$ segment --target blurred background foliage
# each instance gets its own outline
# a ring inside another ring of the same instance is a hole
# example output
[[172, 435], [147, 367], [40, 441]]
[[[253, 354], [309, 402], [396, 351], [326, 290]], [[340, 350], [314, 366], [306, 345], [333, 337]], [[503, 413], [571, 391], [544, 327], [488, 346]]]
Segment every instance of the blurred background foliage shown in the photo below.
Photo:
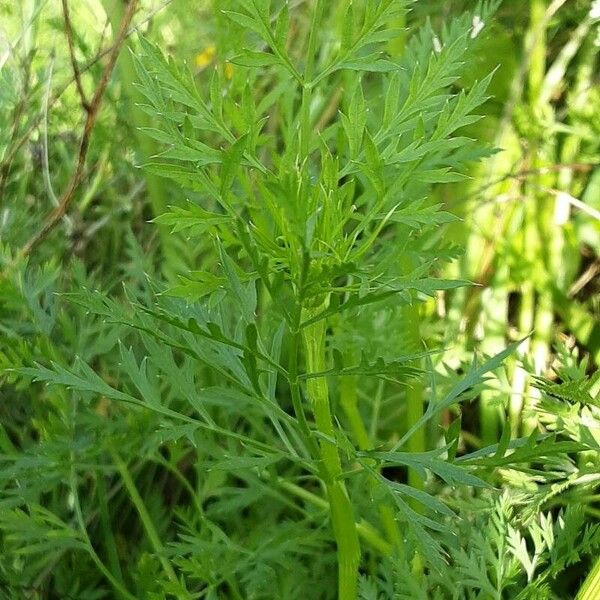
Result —
[[[84, 179], [66, 216], [25, 261], [17, 253], [42, 223], [71, 177], [85, 112], [75, 83], [61, 0], [0, 0], [0, 369], [0, 448], [4, 458], [36, 449], [23, 469], [43, 469], [46, 480], [42, 504], [53, 507], [70, 500], [50, 446], [37, 446], [62, 432], [68, 438], [69, 394], [51, 393], [15, 374], [14, 369], [40, 360], [69, 365], [80, 359], [109, 381], [118, 376], [117, 364], [125, 359], [117, 344], [131, 344], [131, 333], [117, 326], [106, 328], [102, 320], [60, 293], [100, 288], [118, 298], [143, 300], [153, 294], [157, 280], [176, 282], [179, 276], [219, 260], [211, 241], [170, 234], [167, 226], [148, 223], [172, 205], [183, 205], [187, 199], [174, 184], [138, 167], [159, 151], [154, 141], [139, 132], [152, 124], [142, 110], [131, 53], [139, 50], [139, 33], [155, 42], [179, 64], [187, 62], [199, 87], [206, 89], [216, 68], [228, 85], [242, 90], [249, 77], [258, 99], [271, 93], [272, 80], [229, 62], [247, 43], [247, 33], [226, 23], [220, 10], [235, 7], [235, 0], [143, 0], [110, 82], [92, 138]], [[567, 425], [573, 415], [561, 394], [539, 384], [539, 375], [555, 385], [592, 376], [600, 361], [600, 95], [598, 68], [600, 6], [585, 0], [504, 0], [492, 23], [480, 23], [486, 32], [459, 85], [467, 87], [495, 68], [484, 119], [471, 126], [467, 136], [484, 139], [500, 151], [471, 169], [469, 180], [436, 186], [435, 198], [462, 221], [441, 226], [438, 233], [449, 246], [466, 248], [448, 268], [445, 276], [473, 281], [477, 286], [445, 291], [406, 316], [415, 342], [448, 349], [433, 358], [441, 382], [464, 369], [475, 351], [494, 355], [511, 342], [532, 334], [500, 375], [462, 411], [460, 452], [497, 442], [506, 427], [516, 436]], [[96, 445], [85, 441], [86, 458], [93, 466], [85, 477], [95, 480], [84, 501], [101, 552], [117, 575], [122, 570], [116, 557], [132, 553], [138, 597], [159, 598], [151, 583], [157, 569], [144, 538], [118, 485], [103, 491], [105, 439], [119, 440], [121, 454], [142, 457], [157, 435], [150, 417], [123, 412], [122, 421], [106, 420], [106, 430], [91, 429]], [[14, 598], [106, 598], [92, 559], [79, 562], [73, 549], [84, 543], [64, 523], [51, 525], [56, 533], [52, 556], [38, 556], [25, 568], [28, 557], [0, 555], [0, 583], [23, 586]], [[89, 98], [98, 84], [105, 56], [124, 8], [121, 0], [70, 1], [73, 50], [84, 94]], [[167, 539], [174, 519], [186, 524], [185, 487], [174, 465], [186, 464], [175, 441], [167, 458], [152, 450], [152, 460], [133, 460], [129, 471], [148, 503], [148, 511]], [[200, 565], [201, 543], [194, 547], [195, 524], [190, 521], [187, 553], [178, 560], [182, 570], [242, 572], [224, 584], [230, 598], [264, 597], [250, 565], [229, 565], [227, 555], [210, 559], [224, 565]], [[472, 7], [468, 0], [414, 2], [403, 25], [411, 32], [429, 20], [437, 32], [452, 17]], [[288, 49], [301, 62], [309, 26], [310, 0], [290, 0], [294, 20]], [[581, 527], [590, 526], [600, 514], [600, 497], [593, 477], [573, 497], [581, 507]], [[326, 126], [345, 100], [341, 87], [322, 100], [320, 128]], [[538, 500], [540, 511], [570, 503], [569, 491], [544, 489]], [[242, 510], [251, 510], [242, 498], [232, 494], [211, 519], [232, 519]], [[547, 597], [568, 598], [570, 580], [579, 581], [590, 565], [584, 561]], [[339, 37], [344, 26], [331, 9], [327, 37]], [[215, 473], [206, 484], [206, 494], [221, 494], [222, 479]], [[37, 514], [26, 524], [30, 532], [51, 520], [50, 514]], [[382, 94], [373, 88], [368, 110], [381, 111]], [[430, 449], [439, 442], [439, 426], [421, 443]], [[263, 544], [264, 564], [276, 570], [277, 561]], [[316, 530], [301, 553], [319, 545], [321, 532]], [[600, 426], [595, 407], [588, 415], [592, 432]], [[502, 484], [518, 486], [525, 483], [511, 472]], [[14, 473], [6, 466], [1, 483], [8, 488]], [[497, 505], [497, 520], [502, 521], [512, 509]], [[109, 509], [98, 500], [105, 494], [116, 499]], [[323, 560], [318, 576], [326, 580], [330, 566]], [[441, 425], [451, 427], [456, 415], [444, 414]], [[389, 55], [403, 51], [401, 42], [390, 44]], [[372, 343], [387, 339], [385, 332], [374, 332]], [[108, 408], [99, 402], [95, 413], [101, 417]], [[534, 477], [525, 482], [530, 490], [537, 485]], [[394, 412], [384, 415], [393, 428]], [[12, 509], [11, 494], [2, 503]], [[597, 382], [588, 393], [597, 397]], [[278, 516], [262, 515], [267, 523]]]

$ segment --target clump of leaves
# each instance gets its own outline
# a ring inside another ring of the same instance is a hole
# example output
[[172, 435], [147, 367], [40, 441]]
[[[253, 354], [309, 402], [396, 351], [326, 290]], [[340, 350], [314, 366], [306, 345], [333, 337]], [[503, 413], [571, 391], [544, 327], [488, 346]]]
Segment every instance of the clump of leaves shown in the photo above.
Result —
[[[217, 71], [212, 82], [209, 102], [202, 98], [185, 74], [164, 60], [159, 50], [147, 44], [138, 68], [150, 114], [161, 116], [150, 135], [170, 145], [147, 169], [172, 178], [197, 195], [202, 207], [192, 204], [158, 219], [190, 234], [214, 235], [220, 260], [220, 273], [201, 274], [194, 280], [185, 280], [172, 292], [192, 300], [207, 295], [206, 306], [214, 305], [214, 296], [225, 292], [238, 318], [174, 319], [163, 310], [153, 315], [191, 333], [230, 348], [246, 375], [236, 382], [266, 404], [282, 407], [277, 381], [284, 381], [295, 416], [287, 436], [283, 425], [272, 424], [289, 455], [300, 454], [324, 485], [338, 554], [339, 597], [355, 598], [360, 552], [355, 511], [344, 473], [344, 458], [352, 458], [356, 451], [335, 424], [329, 379], [351, 375], [391, 378], [405, 382], [416, 375], [413, 354], [352, 361], [336, 343], [335, 331], [343, 321], [372, 318], [381, 304], [412, 304], [420, 295], [465, 284], [432, 277], [440, 257], [434, 251], [419, 253], [428, 232], [451, 217], [425, 201], [430, 184], [457, 180], [464, 162], [482, 155], [476, 144], [456, 132], [479, 118], [472, 113], [484, 102], [489, 77], [456, 96], [448, 89], [458, 78], [472, 30], [461, 20], [449, 27], [440, 40], [427, 28], [409, 47], [405, 60], [400, 65], [383, 56], [379, 48], [398, 33], [388, 27], [406, 11], [402, 2], [365, 3], [364, 12], [347, 5], [348, 27], [339, 42], [319, 53], [318, 30], [325, 17], [325, 3], [319, 1], [314, 8], [303, 67], [296, 66], [286, 50], [289, 14], [285, 5], [275, 17], [275, 29], [271, 29], [268, 3], [243, 2], [236, 11], [224, 11], [232, 21], [262, 38], [263, 49], [244, 51], [231, 62], [250, 69], [270, 67], [276, 82], [271, 93], [257, 103], [251, 91], [252, 79], [223, 97], [224, 80]], [[423, 458], [402, 459], [397, 455], [369, 454], [370, 460], [411, 465], [418, 470], [428, 469], [449, 482], [484, 484], [474, 477], [444, 464], [439, 453]], [[345, 93], [338, 119], [321, 131], [316, 130], [314, 107], [320, 96], [330, 96], [336, 82], [341, 82]], [[383, 80], [385, 93], [383, 114], [367, 111], [372, 99], [361, 78], [376, 73]], [[409, 530], [421, 541], [427, 524], [398, 497]], [[402, 537], [395, 522], [388, 520], [390, 534], [397, 543]], [[281, 363], [281, 346], [287, 349], [286, 369]], [[269, 350], [275, 332], [276, 352]], [[288, 436], [299, 438], [300, 448]]]

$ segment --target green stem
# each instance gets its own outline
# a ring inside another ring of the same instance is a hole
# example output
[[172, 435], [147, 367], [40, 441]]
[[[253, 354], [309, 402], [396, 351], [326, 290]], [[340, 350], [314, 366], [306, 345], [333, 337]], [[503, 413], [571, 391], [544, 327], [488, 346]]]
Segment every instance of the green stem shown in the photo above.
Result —
[[[535, 419], [527, 418], [523, 418], [523, 411], [528, 392], [529, 384], [528, 375], [523, 366], [517, 364], [514, 370], [511, 393], [511, 419], [514, 423], [518, 423], [517, 419], [521, 419], [521, 428], [524, 435], [530, 434], [534, 429], [536, 425]], [[532, 282], [525, 282], [521, 287], [521, 300], [519, 308], [519, 318], [518, 323], [520, 336], [529, 335], [533, 329], [534, 319], [534, 288]], [[529, 339], [518, 350], [518, 354], [524, 358], [528, 354], [530, 347]]]
[[[356, 524], [356, 529], [359, 536], [375, 549], [385, 556], [391, 556], [394, 547], [386, 541], [371, 524], [364, 519], [360, 519], [362, 520]], [[381, 508], [390, 508], [385, 506], [384, 506]]]
[[144, 503], [124, 461], [121, 459], [116, 450], [111, 449], [111, 455], [114, 463], [123, 481], [125, 487], [133, 504], [137, 511], [149, 541], [161, 564], [168, 578], [172, 582], [178, 587], [180, 586], [177, 576], [170, 562], [164, 555], [164, 550], [157, 531]]
[[301, 397], [298, 375], [299, 347], [301, 343], [299, 332], [293, 332], [290, 337], [289, 370], [288, 368], [289, 376], [291, 398], [294, 412], [299, 424], [300, 430], [304, 437], [308, 448], [312, 456], [316, 458], [319, 454], [319, 448], [310, 430]]
[[176, 466], [159, 455], [151, 459], [166, 469], [177, 479], [188, 493], [189, 497], [193, 504], [200, 519], [204, 519], [204, 511], [195, 490], [188, 480], [179, 470]]
[[310, 140], [312, 136], [311, 102], [312, 98], [312, 88], [310, 84], [314, 69], [317, 37], [319, 29], [319, 25], [322, 21], [322, 16], [324, 5], [323, 0], [317, 0], [313, 13], [306, 54], [306, 64], [303, 79], [301, 107], [300, 110], [300, 156], [304, 159], [308, 157], [310, 150]]
[[[342, 377], [340, 381], [340, 404], [348, 420], [352, 434], [356, 443], [361, 451], [366, 451], [371, 449], [373, 445], [366, 428], [358, 407], [357, 378], [355, 375]], [[380, 521], [386, 533], [388, 539], [393, 545], [400, 546], [402, 541], [399, 529], [392, 507], [387, 504], [382, 502], [378, 508]], [[371, 477], [369, 481], [372, 490], [376, 488], [376, 481]], [[356, 357], [351, 352], [351, 364]]]
[[[410, 431], [421, 419], [424, 413], [424, 395], [425, 389], [422, 379], [417, 378], [409, 383], [406, 393], [406, 418], [405, 425], [406, 431]], [[416, 298], [413, 303], [403, 308], [403, 318], [406, 324], [408, 346], [407, 350], [416, 352], [420, 351], [422, 340], [420, 330], [421, 313]], [[426, 437], [426, 431], [424, 427], [419, 427], [407, 441], [407, 448], [410, 453], [421, 453], [426, 451], [427, 444]], [[418, 472], [413, 469], [409, 468], [408, 473], [408, 484], [412, 487], [419, 490], [424, 490], [424, 481]], [[420, 554], [415, 553], [412, 564], [412, 572], [415, 577], [421, 577], [423, 570], [423, 558]], [[415, 511], [420, 512], [423, 507], [411, 498], [410, 504]], [[413, 366], [420, 367], [422, 361], [416, 360]]]
[[[85, 521], [81, 507], [77, 485], [77, 477], [74, 465], [71, 466], [70, 481], [71, 493], [73, 498], [75, 514], [80, 531], [86, 543], [88, 553], [98, 569], [111, 584], [117, 593], [126, 600], [137, 600], [111, 572], [104, 564], [96, 552], [90, 540]], [[74, 463], [74, 456], [72, 455], [72, 460]]]
[[[554, 222], [555, 202], [547, 193], [540, 193], [547, 183], [551, 183], [552, 175], [544, 175], [541, 171], [533, 177], [528, 191], [529, 201], [533, 203], [532, 215], [536, 230], [531, 234], [536, 236], [536, 262], [532, 266], [538, 278], [537, 283], [538, 298], [534, 320], [534, 336], [532, 342], [532, 355], [535, 374], [542, 375], [546, 369], [553, 333], [554, 312], [551, 285], [557, 279], [561, 279], [560, 274], [564, 244], [562, 228]], [[529, 162], [533, 169], [541, 169], [549, 162], [553, 162], [552, 136], [539, 137], [539, 132], [543, 126], [542, 115], [545, 121], [552, 113], [551, 105], [543, 99], [544, 81], [546, 77], [546, 0], [533, 0], [531, 7], [531, 30], [537, 32], [536, 41], [532, 49], [532, 57], [529, 73], [529, 103], [534, 120], [540, 119], [540, 124], [534, 124], [532, 137], [530, 141], [531, 154]], [[540, 397], [538, 389], [532, 388], [529, 395], [530, 405], [535, 406], [539, 401]], [[549, 245], [546, 240], [553, 240]]]
[[123, 584], [123, 577], [119, 560], [117, 548], [113, 532], [111, 528], [106, 486], [103, 473], [98, 472], [97, 477], [97, 494], [99, 506], [100, 520], [101, 528], [108, 557], [108, 563], [112, 572], [116, 578]]
[[[335, 432], [330, 405], [328, 385], [326, 378], [310, 378], [306, 384], [308, 396], [310, 400], [317, 429], [322, 435], [319, 441], [319, 447], [329, 504], [333, 530], [337, 545], [338, 561], [338, 600], [353, 600], [357, 598], [358, 570], [360, 559], [360, 546], [357, 534], [353, 508], [347, 493], [342, 477], [341, 461], [335, 441]], [[327, 371], [325, 352], [326, 326], [325, 319], [303, 329], [302, 333], [305, 352], [307, 373]], [[310, 319], [326, 308], [329, 302], [328, 297], [322, 305], [312, 309], [305, 309], [304, 320]]]
[[[424, 388], [423, 384], [419, 379], [410, 383], [406, 393], [406, 430], [409, 430], [422, 418], [424, 410]], [[424, 452], [426, 448], [425, 429], [420, 427], [407, 441], [407, 448], [410, 453], [419, 453]], [[409, 469], [408, 474], [408, 482], [410, 486], [419, 489], [423, 489], [423, 478], [413, 469]]]
[[541, 93], [544, 81], [546, 70], [546, 0], [531, 0], [530, 7], [530, 23], [528, 40], [526, 42], [532, 41], [528, 75], [529, 95], [529, 99], [532, 104], [536, 103]]
[[93, 561], [96, 565], [98, 569], [113, 586], [120, 595], [127, 600], [136, 600], [136, 597], [129, 593], [111, 573], [104, 564], [92, 547], [90, 541], [88, 551]]
[[[355, 375], [340, 377], [339, 389], [340, 393], [340, 404], [347, 418], [354, 439], [360, 450], [369, 450], [371, 446], [371, 442], [358, 407], [357, 383], [357, 378]], [[349, 366], [354, 362], [355, 355], [352, 352]]]
[[597, 600], [600, 596], [600, 558], [595, 563], [578, 592], [575, 600]]
[[[577, 84], [573, 94], [573, 102], [579, 108], [587, 102], [589, 97], [589, 90], [593, 89], [590, 83], [593, 77], [595, 57], [597, 50], [593, 43], [585, 48], [584, 58], [578, 72]], [[594, 600], [600, 597], [600, 558], [598, 558], [576, 595], [576, 600]], [[579, 332], [583, 330], [586, 334], [586, 341], [590, 338], [590, 334], [595, 326], [598, 331], [598, 324], [588, 315], [584, 315], [589, 318], [566, 320], [569, 327], [581, 341]], [[567, 138], [563, 147], [562, 160], [573, 160], [579, 149], [580, 140], [576, 135], [572, 135]], [[557, 301], [555, 296], [555, 303], [560, 311], [561, 307], [569, 307], [562, 309], [575, 317], [578, 308], [576, 303], [563, 297]], [[570, 188], [572, 180], [572, 171], [563, 169], [560, 174], [558, 184], [559, 189], [566, 190]], [[582, 502], [600, 500], [600, 495], [596, 494], [583, 499]], [[596, 350], [594, 357], [597, 363], [600, 359], [600, 353]], [[578, 323], [578, 327], [572, 326], [569, 321], [574, 321]], [[596, 339], [600, 338], [597, 332]], [[562, 289], [560, 293], [562, 297]]]
[[[505, 347], [505, 339], [508, 316], [508, 299], [507, 280], [509, 276], [509, 268], [506, 261], [499, 261], [495, 274], [489, 287], [482, 291], [482, 311], [483, 325], [485, 329], [485, 335], [481, 345], [482, 351], [487, 355], [495, 355]], [[499, 438], [502, 414], [498, 401], [505, 394], [495, 385], [492, 389], [483, 390], [480, 396], [480, 413], [481, 439], [485, 446], [495, 444]]]
[[[363, 519], [355, 525], [358, 536], [361, 538], [373, 548], [388, 557], [392, 552], [392, 547], [369, 522]], [[330, 506], [327, 500], [295, 484], [286, 481], [282, 479], [278, 479], [277, 483], [284, 489], [315, 506], [325, 510], [330, 510]]]

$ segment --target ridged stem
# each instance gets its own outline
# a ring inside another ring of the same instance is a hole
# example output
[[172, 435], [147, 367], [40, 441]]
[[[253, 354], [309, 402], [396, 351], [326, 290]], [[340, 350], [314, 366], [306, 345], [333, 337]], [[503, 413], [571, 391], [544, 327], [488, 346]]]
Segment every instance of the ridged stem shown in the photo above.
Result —
[[597, 600], [600, 596], [600, 557], [595, 563], [578, 592], [576, 596], [575, 600]]
[[[338, 600], [356, 600], [358, 591], [358, 570], [360, 559], [360, 549], [353, 508], [347, 493], [342, 477], [341, 459], [335, 441], [335, 432], [331, 410], [328, 385], [326, 377], [308, 378], [306, 386], [317, 429], [321, 435], [319, 441], [320, 456], [323, 464], [324, 481], [328, 497], [333, 531], [337, 546], [338, 566]], [[326, 321], [321, 320], [303, 329], [302, 334], [305, 352], [306, 368], [308, 373], [322, 372], [327, 370], [325, 350], [326, 332]], [[304, 320], [310, 319], [328, 306], [328, 298], [322, 306], [312, 309], [305, 309]]]

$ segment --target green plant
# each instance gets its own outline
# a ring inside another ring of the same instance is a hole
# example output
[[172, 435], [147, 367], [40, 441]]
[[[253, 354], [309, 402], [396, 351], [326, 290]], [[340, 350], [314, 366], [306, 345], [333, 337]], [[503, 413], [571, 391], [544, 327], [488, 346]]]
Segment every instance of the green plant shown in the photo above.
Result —
[[[465, 217], [468, 227], [461, 227], [460, 234], [468, 233], [460, 268], [451, 267], [452, 275], [482, 283], [477, 289], [459, 291], [448, 298], [450, 322], [447, 339], [461, 338], [468, 349], [480, 340], [485, 351], [492, 353], [516, 336], [532, 335], [531, 340], [520, 348], [517, 361], [511, 362], [510, 386], [483, 395], [480, 402], [481, 438], [486, 445], [498, 439], [504, 418], [510, 419], [516, 435], [536, 427], [536, 419], [528, 420], [531, 408], [539, 399], [539, 391], [530, 383], [530, 373], [518, 364], [523, 358], [533, 356], [536, 376], [547, 372], [553, 360], [552, 347], [564, 334], [571, 335], [598, 361], [596, 288], [593, 283], [598, 232], [596, 165], [598, 153], [596, 85], [593, 77], [598, 54], [598, 6], [589, 2], [559, 3], [534, 1], [511, 6], [520, 15], [514, 20], [523, 24], [522, 28], [498, 24], [484, 57], [503, 56], [496, 79], [506, 82], [494, 88], [500, 102], [490, 110], [491, 140], [504, 150], [476, 168], [473, 180], [460, 187], [448, 203], [452, 210]], [[486, 58], [475, 72], [480, 72], [491, 58]]]
[[[484, 101], [488, 78], [454, 99], [442, 92], [456, 79], [461, 57], [467, 49], [472, 27], [469, 21], [458, 22], [445, 33], [438, 57], [431, 31], [409, 48], [404, 64], [395, 64], [376, 53], [377, 46], [398, 34], [384, 27], [406, 9], [399, 2], [366, 3], [363, 14], [349, 4], [348, 17], [353, 24], [329, 57], [316, 55], [318, 29], [324, 17], [325, 4], [318, 2], [314, 8], [303, 69], [296, 67], [286, 51], [288, 11], [281, 9], [272, 32], [268, 4], [247, 2], [238, 11], [225, 11], [231, 20], [261, 37], [268, 50], [242, 52], [231, 61], [242, 67], [272, 67], [277, 82], [267, 101], [276, 104], [279, 118], [272, 136], [263, 135], [268, 105], [256, 105], [250, 91], [252, 74], [241, 93], [238, 120], [231, 129], [225, 116], [232, 116], [237, 107], [234, 93], [220, 98], [224, 78], [214, 75], [209, 107], [182, 73], [167, 64], [157, 51], [146, 44], [146, 58], [140, 62], [141, 89], [158, 124], [150, 134], [170, 147], [160, 156], [171, 161], [149, 164], [150, 171], [171, 177], [217, 206], [212, 214], [194, 205], [159, 218], [177, 230], [190, 228], [215, 234], [223, 267], [220, 279], [200, 273], [197, 280], [176, 288], [176, 294], [193, 299], [217, 286], [228, 288], [239, 305], [243, 337], [228, 341], [243, 352], [255, 394], [266, 394], [260, 383], [259, 366], [287, 379], [300, 437], [314, 461], [318, 443], [319, 475], [325, 486], [338, 556], [340, 598], [355, 597], [360, 551], [353, 506], [348, 496], [332, 413], [332, 396], [327, 376], [369, 375], [410, 374], [415, 356], [385, 357], [349, 366], [342, 348], [338, 365], [329, 366], [327, 345], [335, 346], [336, 320], [356, 307], [393, 300], [396, 306], [417, 302], [417, 294], [459, 286], [464, 283], [438, 280], [428, 276], [440, 258], [433, 246], [423, 258], [418, 251], [430, 228], [449, 217], [421, 199], [414, 205], [410, 198], [424, 196], [429, 184], [454, 180], [459, 174], [452, 171], [481, 155], [470, 139], [455, 136], [456, 131], [474, 121], [472, 111]], [[331, 83], [341, 76], [349, 98], [339, 120], [322, 133], [314, 132], [313, 102], [330, 95]], [[389, 72], [386, 112], [380, 122], [369, 119], [360, 73]], [[268, 331], [288, 330], [289, 372], [268, 355]], [[255, 318], [254, 282], [258, 282], [268, 308], [280, 317], [274, 324]], [[235, 251], [246, 272], [239, 273], [229, 256]], [[317, 437], [310, 430], [305, 404], [309, 405]], [[306, 378], [306, 403], [301, 397], [300, 377]], [[392, 242], [403, 233], [409, 237], [400, 248]], [[185, 106], [184, 122], [172, 101]], [[410, 426], [421, 425], [424, 418], [416, 416]], [[231, 239], [231, 230], [238, 232], [239, 242]], [[420, 68], [416, 60], [430, 54]], [[306, 375], [299, 374], [299, 363], [305, 365]], [[207, 131], [215, 141], [206, 146]], [[490, 10], [479, 7], [485, 20]], [[417, 231], [422, 237], [409, 243]]]

